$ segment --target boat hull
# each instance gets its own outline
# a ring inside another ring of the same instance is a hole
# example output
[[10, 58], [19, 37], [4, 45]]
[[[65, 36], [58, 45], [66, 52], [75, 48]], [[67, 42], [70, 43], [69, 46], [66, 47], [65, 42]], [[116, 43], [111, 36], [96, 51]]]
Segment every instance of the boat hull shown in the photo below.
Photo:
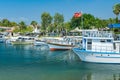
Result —
[[69, 45], [65, 45], [57, 44], [48, 43], [48, 45], [51, 51], [60, 50], [68, 50], [72, 49], [73, 46]]
[[93, 52], [82, 50], [81, 50], [78, 48], [74, 48], [72, 49], [73, 51], [74, 52], [78, 55], [81, 60], [87, 62], [100, 63], [118, 63], [119, 65], [120, 61], [120, 54], [118, 53], [114, 53], [102, 52], [104, 53], [100, 52]]
[[38, 41], [40, 42], [35, 41], [34, 44], [36, 46], [48, 45], [43, 41]]
[[5, 39], [0, 39], [0, 43], [4, 43], [5, 41]]
[[24, 42], [18, 41], [15, 41], [11, 42], [11, 44], [18, 45], [22, 45], [33, 44], [33, 41], [22, 41]]

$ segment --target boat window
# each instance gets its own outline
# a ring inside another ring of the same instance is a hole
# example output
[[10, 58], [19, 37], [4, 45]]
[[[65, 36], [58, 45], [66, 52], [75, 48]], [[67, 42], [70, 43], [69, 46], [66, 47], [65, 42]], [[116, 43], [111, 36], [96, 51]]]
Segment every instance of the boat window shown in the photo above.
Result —
[[93, 39], [93, 42], [100, 42], [100, 40], [98, 39]]
[[112, 42], [112, 40], [108, 39], [107, 42]]
[[22, 39], [20, 36], [18, 39]]
[[114, 42], [113, 45], [114, 49], [116, 49], [116, 44]]
[[28, 38], [28, 40], [33, 40], [33, 38]]
[[91, 50], [92, 49], [92, 45], [90, 44], [87, 45], [87, 50]]
[[31, 40], [34, 40], [34, 38], [31, 38]]
[[92, 44], [92, 42], [87, 42], [87, 44]]
[[29, 40], [27, 38], [23, 38], [23, 40]]
[[92, 49], [92, 39], [88, 39], [87, 42], [87, 49], [90, 50]]
[[105, 40], [103, 39], [101, 40], [99, 41], [101, 42], [105, 42]]
[[89, 39], [86, 41], [91, 42], [92, 42], [92, 39]]
[[92, 40], [90, 39], [88, 39], [87, 42], [87, 44], [92, 44]]

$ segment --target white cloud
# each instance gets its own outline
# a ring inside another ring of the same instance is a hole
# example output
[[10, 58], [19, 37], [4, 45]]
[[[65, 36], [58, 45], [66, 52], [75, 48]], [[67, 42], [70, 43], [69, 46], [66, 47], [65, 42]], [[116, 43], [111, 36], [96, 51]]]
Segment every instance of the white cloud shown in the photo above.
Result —
[[29, 21], [29, 19], [25, 17], [20, 17], [19, 20], [22, 21]]

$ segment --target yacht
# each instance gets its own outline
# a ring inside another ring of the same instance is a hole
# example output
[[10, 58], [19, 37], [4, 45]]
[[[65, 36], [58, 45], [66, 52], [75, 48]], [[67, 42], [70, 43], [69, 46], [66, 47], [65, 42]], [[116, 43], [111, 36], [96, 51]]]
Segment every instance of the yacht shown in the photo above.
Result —
[[98, 31], [88, 30], [83, 30], [82, 33], [82, 42], [80, 46], [78, 47], [76, 47], [72, 48], [73, 52], [77, 54], [82, 61], [87, 62], [102, 63], [120, 63], [120, 36], [116, 36], [113, 32], [109, 31], [100, 31], [96, 30]]
[[11, 42], [13, 44], [33, 44], [35, 38], [34, 37], [26, 36], [19, 36], [16, 40]]

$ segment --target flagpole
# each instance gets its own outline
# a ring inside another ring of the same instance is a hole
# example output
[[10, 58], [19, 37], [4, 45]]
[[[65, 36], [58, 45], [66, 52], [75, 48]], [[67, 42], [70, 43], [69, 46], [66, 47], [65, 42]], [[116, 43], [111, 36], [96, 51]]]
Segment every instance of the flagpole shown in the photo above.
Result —
[[81, 18], [82, 26], [82, 30], [83, 28], [83, 12], [81, 11], [82, 14]]

